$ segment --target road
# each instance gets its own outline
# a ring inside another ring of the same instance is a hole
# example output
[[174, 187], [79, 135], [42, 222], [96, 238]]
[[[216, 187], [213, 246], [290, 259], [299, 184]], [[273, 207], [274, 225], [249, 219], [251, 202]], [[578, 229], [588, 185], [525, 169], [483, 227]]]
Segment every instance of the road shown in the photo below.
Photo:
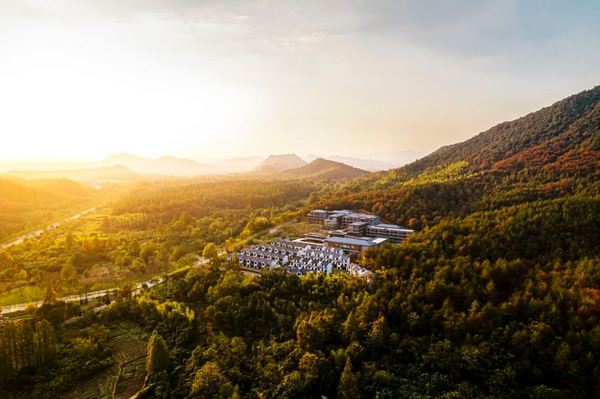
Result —
[[75, 220], [89, 213], [93, 212], [97, 208], [93, 207], [85, 210], [62, 220], [53, 223], [41, 229], [38, 229], [15, 238], [7, 242], [0, 244], [0, 249], [5, 249], [15, 245], [21, 244], [24, 240], [30, 238], [37, 237], [41, 235], [45, 232], [54, 229], [58, 227], [62, 224], [66, 222]]
[[[119, 290], [119, 288], [109, 288], [107, 289], [100, 290], [84, 293], [71, 295], [63, 297], [57, 299], [57, 301], [72, 302], [79, 302], [83, 299], [88, 299], [88, 300], [102, 297], [108, 294], [110, 295]], [[0, 307], [0, 315], [3, 315], [23, 311], [29, 306], [33, 305], [37, 308], [43, 304], [43, 301], [38, 301], [34, 302], [30, 302], [4, 306]], [[143, 289], [151, 288], [163, 283], [167, 280], [162, 277], [156, 277], [149, 280], [136, 283], [132, 292], [132, 296], [140, 294]], [[198, 256], [196, 262], [190, 267], [195, 268], [205, 265], [210, 262], [210, 259]], [[221, 251], [218, 256], [223, 256], [227, 252]], [[169, 274], [174, 274], [181, 271], [175, 271]]]

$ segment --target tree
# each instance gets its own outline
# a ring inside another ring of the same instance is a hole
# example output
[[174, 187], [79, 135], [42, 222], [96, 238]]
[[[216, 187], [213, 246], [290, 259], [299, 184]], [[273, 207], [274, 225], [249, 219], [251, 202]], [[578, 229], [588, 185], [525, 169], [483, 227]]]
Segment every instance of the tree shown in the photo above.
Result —
[[147, 348], [147, 354], [146, 369], [149, 375], [166, 370], [169, 364], [169, 350], [165, 341], [155, 330], [149, 340]]
[[344, 337], [348, 342], [352, 340], [356, 339], [360, 331], [360, 329], [357, 322], [353, 311], [350, 311], [346, 320], [342, 325], [343, 333]]
[[157, 246], [155, 242], [151, 240], [144, 245], [139, 254], [139, 256], [147, 265], [150, 260], [155, 254], [157, 250]]
[[192, 383], [192, 393], [199, 394], [203, 397], [210, 397], [217, 394], [219, 391], [220, 387], [227, 383], [227, 380], [217, 363], [213, 361], [208, 361], [201, 368], [196, 371]]
[[343, 372], [342, 372], [337, 390], [337, 399], [351, 399], [360, 398], [361, 394], [358, 387], [358, 378], [352, 371], [352, 365], [349, 357], [348, 357], [345, 364]]
[[1, 393], [5, 383], [13, 377], [14, 373], [14, 369], [12, 364], [4, 349], [0, 347], [0, 391]]
[[218, 252], [216, 247], [213, 243], [209, 243], [204, 247], [203, 251], [202, 256], [209, 259], [214, 260], [218, 258]]
[[66, 235], [65, 238], [65, 246], [67, 250], [70, 250], [73, 246], [73, 236], [70, 230], [69, 230]]
[[239, 386], [237, 385], [235, 385], [232, 395], [231, 394], [230, 399], [239, 399], [241, 398], [239, 390]]
[[44, 304], [47, 304], [55, 302], [56, 298], [56, 293], [54, 289], [53, 283], [52, 281], [48, 281], [44, 295], [44, 301], [43, 299]]
[[77, 271], [73, 263], [68, 261], [63, 267], [60, 274], [62, 279], [66, 282], [70, 284], [75, 280], [76, 275]]

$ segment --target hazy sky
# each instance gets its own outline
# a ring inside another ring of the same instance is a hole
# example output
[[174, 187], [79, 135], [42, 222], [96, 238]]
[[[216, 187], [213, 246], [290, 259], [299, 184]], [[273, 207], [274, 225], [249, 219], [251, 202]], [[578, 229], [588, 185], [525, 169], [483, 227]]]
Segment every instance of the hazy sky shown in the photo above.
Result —
[[173, 155], [199, 157], [203, 155], [224, 156], [294, 152], [299, 153], [362, 155], [401, 150], [429, 151], [448, 143], [461, 141], [497, 123], [523, 115], [570, 94], [600, 84], [600, 1], [474, 1], [425, 0], [363, 1], [286, 1], [96, 0], [0, 0], [0, 160], [66, 156], [99, 158], [115, 152], [130, 152], [147, 156]]

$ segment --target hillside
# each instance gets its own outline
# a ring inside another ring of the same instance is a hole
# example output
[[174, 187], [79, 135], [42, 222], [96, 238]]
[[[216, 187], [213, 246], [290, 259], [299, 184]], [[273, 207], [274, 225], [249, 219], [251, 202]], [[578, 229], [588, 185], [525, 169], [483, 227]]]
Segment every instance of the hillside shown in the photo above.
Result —
[[551, 172], [587, 172], [600, 170], [600, 86], [566, 98], [540, 110], [529, 114], [513, 121], [501, 123], [461, 143], [445, 146], [431, 154], [396, 171], [397, 176], [415, 177], [431, 168], [445, 167], [457, 162], [465, 162], [465, 171], [474, 172], [486, 171], [513, 172], [526, 168]]
[[92, 190], [72, 181], [66, 179], [48, 180], [23, 180], [11, 178], [0, 178], [0, 225], [0, 241], [11, 235], [34, 227], [70, 212], [70, 210], [83, 206], [89, 201], [93, 194]]
[[255, 173], [264, 174], [268, 174], [277, 173], [297, 168], [307, 164], [304, 160], [295, 154], [283, 154], [279, 155], [270, 155], [256, 167], [253, 171]]
[[567, 98], [516, 120], [502, 123], [464, 142], [443, 147], [431, 154], [406, 166], [391, 171], [379, 173], [351, 183], [344, 189], [323, 198], [321, 206], [367, 209], [380, 214], [387, 220], [417, 228], [433, 224], [442, 216], [461, 216], [479, 210], [488, 210], [543, 199], [548, 199], [579, 194], [595, 194], [599, 192], [600, 167], [600, 86]]
[[364, 176], [369, 175], [370, 172], [347, 165], [343, 163], [321, 158], [317, 158], [308, 164], [291, 170], [285, 171], [284, 175], [293, 177], [306, 178], [310, 178], [320, 180], [334, 180], [353, 179]]

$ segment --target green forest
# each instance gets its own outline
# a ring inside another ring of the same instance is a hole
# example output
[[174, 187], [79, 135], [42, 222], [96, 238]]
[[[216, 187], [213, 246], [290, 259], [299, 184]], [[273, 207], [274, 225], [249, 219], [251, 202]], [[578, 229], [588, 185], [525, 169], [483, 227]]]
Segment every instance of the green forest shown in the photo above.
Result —
[[[0, 299], [35, 288], [45, 304], [25, 310], [16, 320], [3, 320], [0, 342], [0, 396], [10, 398], [104, 397], [171, 398], [599, 398], [600, 394], [600, 93], [599, 86], [512, 122], [503, 123], [465, 142], [446, 147], [403, 168], [368, 175], [345, 183], [304, 180], [227, 178], [203, 181], [175, 180], [137, 185], [110, 196], [95, 213], [0, 252]], [[357, 262], [375, 274], [368, 281], [345, 273], [294, 275], [277, 270], [247, 275], [229, 254], [249, 244], [302, 231], [304, 215], [313, 208], [362, 210], [380, 215], [384, 221], [401, 224], [416, 230], [403, 245], [382, 245], [362, 252]], [[61, 295], [117, 285], [122, 289], [98, 300], [101, 307], [55, 300]], [[160, 275], [166, 282], [138, 290], [131, 283]], [[210, 261], [197, 265], [199, 255]]]

